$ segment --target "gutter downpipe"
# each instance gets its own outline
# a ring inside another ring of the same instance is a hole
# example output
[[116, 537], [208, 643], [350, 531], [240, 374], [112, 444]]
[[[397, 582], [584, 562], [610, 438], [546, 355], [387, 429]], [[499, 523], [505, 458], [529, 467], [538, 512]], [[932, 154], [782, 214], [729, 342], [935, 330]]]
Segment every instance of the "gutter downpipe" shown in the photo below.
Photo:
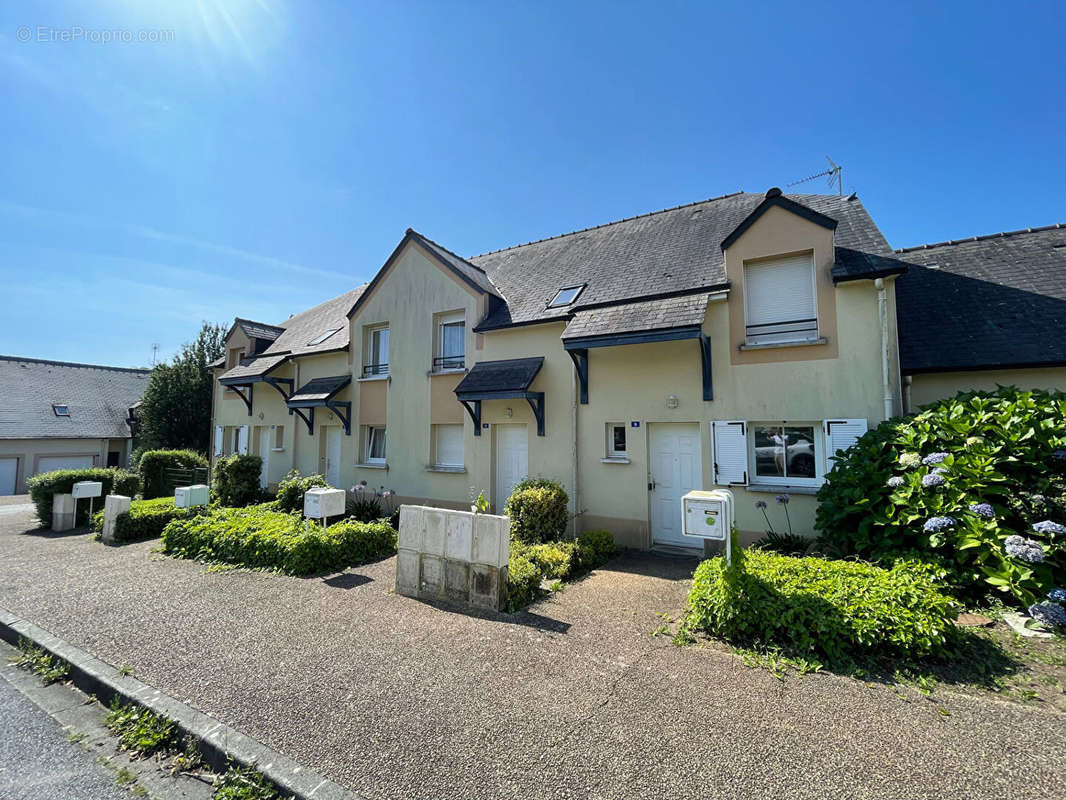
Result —
[[893, 415], [893, 408], [894, 402], [889, 377], [889, 351], [887, 301], [887, 289], [883, 278], [877, 278], [874, 283], [877, 290], [878, 315], [880, 324], [881, 336], [881, 361], [884, 419], [890, 419]]
[[576, 369], [570, 369], [571, 383], [571, 424], [572, 430], [571, 459], [573, 498], [573, 514], [570, 533], [576, 539], [578, 533], [577, 529], [578, 525], [577, 520], [580, 507], [578, 481], [578, 395], [579, 389]]

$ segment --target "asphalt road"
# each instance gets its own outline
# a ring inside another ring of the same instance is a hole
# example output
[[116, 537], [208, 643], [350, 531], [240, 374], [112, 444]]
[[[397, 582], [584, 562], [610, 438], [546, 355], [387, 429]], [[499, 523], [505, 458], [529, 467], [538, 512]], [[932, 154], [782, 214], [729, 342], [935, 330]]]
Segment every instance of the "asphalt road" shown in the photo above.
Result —
[[69, 742], [65, 733], [55, 720], [31, 702], [6, 680], [0, 678], [0, 792], [0, 800], [130, 800], [130, 793], [116, 786], [114, 774], [95, 762], [94, 755], [83, 750], [78, 744]]

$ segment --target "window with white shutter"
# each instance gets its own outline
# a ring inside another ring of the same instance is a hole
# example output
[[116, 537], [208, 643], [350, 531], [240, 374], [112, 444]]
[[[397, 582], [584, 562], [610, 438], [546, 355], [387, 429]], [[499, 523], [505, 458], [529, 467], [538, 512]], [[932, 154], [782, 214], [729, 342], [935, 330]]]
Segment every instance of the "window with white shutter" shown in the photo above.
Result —
[[767, 344], [814, 340], [818, 338], [818, 326], [815, 293], [815, 280], [812, 254], [806, 254], [744, 264], [744, 283], [746, 342], [750, 344]]
[[841, 450], [846, 450], [854, 444], [868, 429], [867, 419], [836, 419], [824, 421], [824, 426], [826, 442], [826, 472], [833, 467], [836, 453]]
[[215, 426], [214, 447], [214, 455], [217, 457], [222, 455], [224, 450], [224, 431], [223, 426]]
[[464, 467], [464, 455], [463, 424], [441, 424], [434, 426], [435, 450], [434, 465], [438, 467], [459, 468]]
[[246, 455], [248, 453], [249, 431], [249, 427], [246, 425], [238, 427], [237, 452], [242, 455]]
[[718, 485], [746, 485], [748, 481], [748, 471], [747, 424], [743, 421], [713, 421], [712, 428], [714, 451], [714, 483]]

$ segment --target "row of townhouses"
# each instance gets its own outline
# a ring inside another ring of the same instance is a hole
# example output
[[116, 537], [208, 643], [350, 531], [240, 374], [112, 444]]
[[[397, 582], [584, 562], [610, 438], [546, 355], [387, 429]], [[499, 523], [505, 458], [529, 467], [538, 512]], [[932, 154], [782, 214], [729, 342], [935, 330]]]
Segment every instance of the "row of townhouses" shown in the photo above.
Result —
[[1065, 231], [1061, 226], [893, 251], [857, 196], [787, 195], [774, 188], [764, 194], [736, 193], [464, 259], [410, 228], [371, 282], [275, 325], [237, 318], [228, 335], [226, 358], [218, 363], [213, 416], [215, 457], [236, 452], [262, 456], [262, 485], [273, 486], [290, 470], [324, 474], [333, 486], [389, 487], [405, 502], [467, 508], [472, 486], [500, 510], [515, 483], [528, 475], [557, 479], [570, 493], [575, 530], [608, 528], [622, 545], [639, 548], [689, 546], [680, 529], [680, 497], [692, 488], [730, 487], [736, 494], [737, 527], [748, 540], [766, 528], [755, 503], [787, 492], [796, 532], [813, 532], [815, 496], [836, 453], [880, 421], [961, 389], [994, 387], [997, 382], [1066, 388]]

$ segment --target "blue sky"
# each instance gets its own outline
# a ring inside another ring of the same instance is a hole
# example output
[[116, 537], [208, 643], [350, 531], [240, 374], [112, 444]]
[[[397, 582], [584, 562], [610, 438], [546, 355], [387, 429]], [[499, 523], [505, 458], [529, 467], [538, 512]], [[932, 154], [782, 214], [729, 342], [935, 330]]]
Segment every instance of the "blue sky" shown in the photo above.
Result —
[[[167, 358], [206, 321], [230, 322], [236, 314], [274, 323], [371, 278], [409, 225], [465, 256], [735, 190], [763, 191], [824, 169], [826, 154], [844, 166], [845, 191], [857, 191], [894, 247], [1065, 221], [1066, 3], [853, 3], [365, 3], [280, 0], [98, 0], [73, 3], [4, 4], [0, 10], [0, 95], [5, 123], [0, 168], [0, 353], [121, 365], [149, 364], [153, 342]], [[158, 38], [170, 41], [100, 41], [106, 30]], [[821, 178], [804, 186], [807, 191], [829, 191]]]

